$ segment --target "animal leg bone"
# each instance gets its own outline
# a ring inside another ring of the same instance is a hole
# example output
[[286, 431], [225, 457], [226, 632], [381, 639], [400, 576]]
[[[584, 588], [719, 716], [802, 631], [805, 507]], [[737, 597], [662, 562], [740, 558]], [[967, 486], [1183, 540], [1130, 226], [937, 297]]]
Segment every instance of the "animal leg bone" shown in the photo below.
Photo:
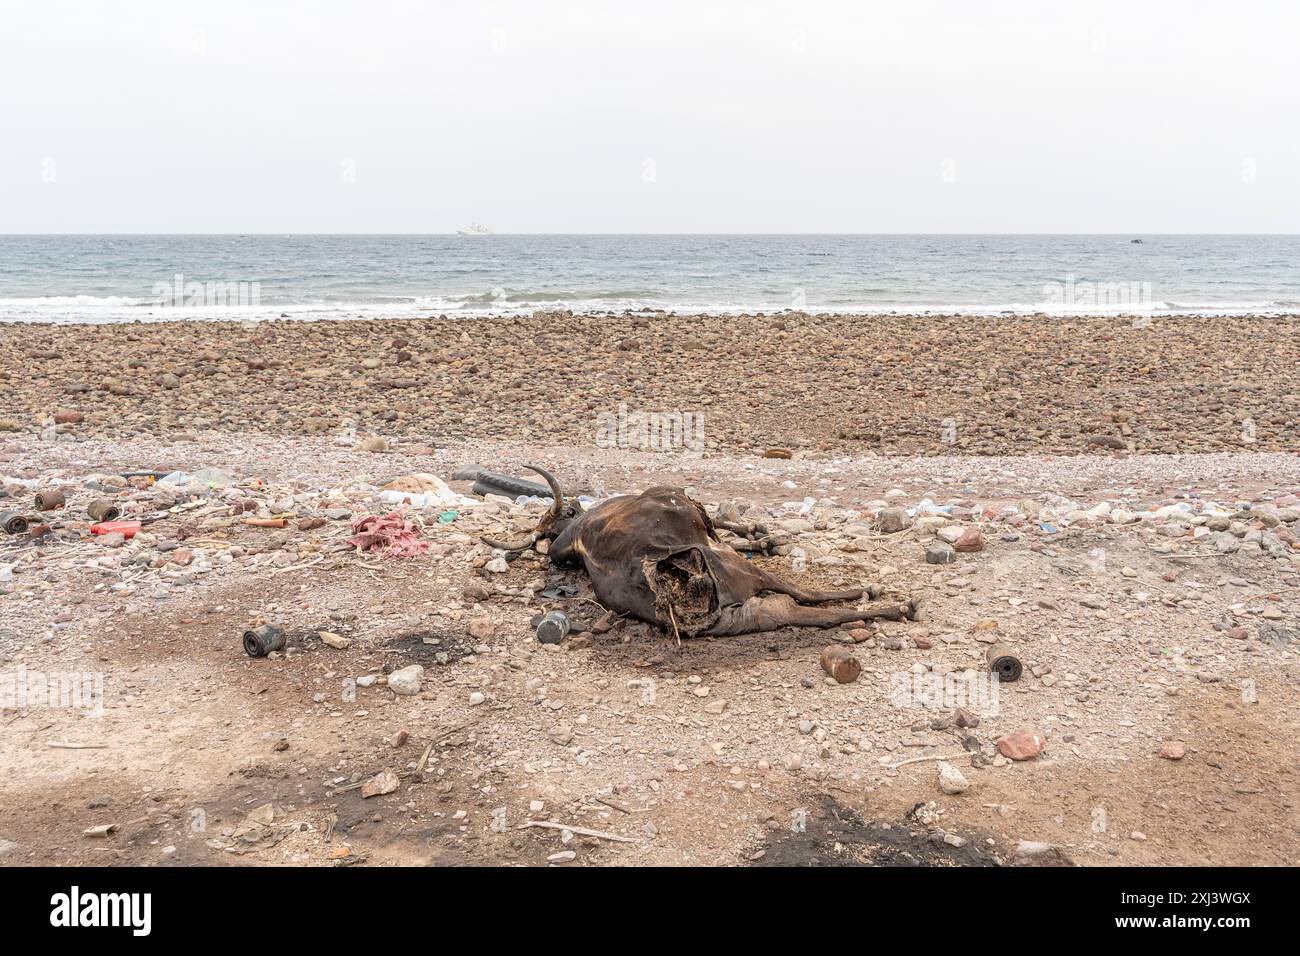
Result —
[[809, 607], [797, 604], [788, 594], [775, 594], [751, 598], [740, 605], [722, 609], [717, 622], [705, 632], [714, 635], [728, 635], [771, 631], [793, 626], [830, 627], [854, 621], [872, 619], [886, 619], [899, 621], [912, 618], [916, 610], [916, 601], [906, 601], [869, 609]]
[[879, 598], [880, 590], [877, 585], [870, 585], [864, 589], [860, 588], [840, 591], [819, 591], [803, 588], [779, 576], [764, 571], [759, 574], [764, 589], [790, 596], [800, 604], [817, 604], [836, 601], [849, 601], [858, 600], [865, 594], [872, 600]]
[[765, 525], [738, 522], [720, 521], [715, 519], [713, 523], [714, 527], [729, 531], [744, 538], [753, 538], [757, 536], [766, 535], [767, 529]]

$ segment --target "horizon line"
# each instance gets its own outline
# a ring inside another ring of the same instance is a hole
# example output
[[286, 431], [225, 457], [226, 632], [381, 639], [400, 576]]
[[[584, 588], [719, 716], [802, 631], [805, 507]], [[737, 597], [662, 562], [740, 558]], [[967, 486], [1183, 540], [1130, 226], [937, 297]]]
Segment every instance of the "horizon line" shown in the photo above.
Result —
[[970, 237], [1001, 236], [1010, 237], [1105, 236], [1145, 237], [1168, 236], [1300, 236], [1300, 230], [1291, 232], [1183, 232], [1135, 231], [1097, 232], [1093, 231], [1035, 232], [1004, 231], [1000, 232], [895, 232], [802, 232], [682, 232], [662, 231], [640, 232], [493, 232], [481, 235], [462, 236], [456, 231], [419, 232], [415, 231], [346, 231], [252, 230], [245, 231], [148, 231], [0, 232], [0, 237], [69, 236], [349, 236], [365, 237], [386, 236], [454, 236], [467, 239], [489, 239], [495, 237], [535, 236], [540, 237], [641, 237], [652, 236], [675, 237], [685, 236], [714, 237], [929, 237], [939, 236]]

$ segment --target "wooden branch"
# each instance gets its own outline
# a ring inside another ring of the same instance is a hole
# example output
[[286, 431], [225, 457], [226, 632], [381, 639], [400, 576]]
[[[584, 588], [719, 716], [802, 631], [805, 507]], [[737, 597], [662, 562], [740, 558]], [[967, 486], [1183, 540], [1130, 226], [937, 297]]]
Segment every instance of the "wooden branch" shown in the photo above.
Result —
[[615, 842], [626, 843], [637, 843], [635, 839], [577, 826], [547, 821], [528, 821], [520, 826], [521, 829], [539, 827], [552, 829], [567, 830], [577, 835], [590, 836]]

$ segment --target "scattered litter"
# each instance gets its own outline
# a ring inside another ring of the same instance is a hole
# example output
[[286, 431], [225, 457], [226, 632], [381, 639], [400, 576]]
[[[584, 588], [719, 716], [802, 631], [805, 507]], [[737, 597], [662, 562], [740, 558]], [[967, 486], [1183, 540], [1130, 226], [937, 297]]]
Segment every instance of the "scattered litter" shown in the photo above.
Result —
[[394, 504], [408, 504], [417, 508], [426, 508], [456, 504], [460, 504], [460, 496], [454, 492], [437, 476], [426, 473], [414, 473], [397, 478], [384, 485], [380, 497], [383, 501]]
[[537, 640], [542, 644], [560, 644], [570, 631], [571, 625], [569, 618], [561, 610], [552, 610], [544, 616], [537, 626], [536, 631]]
[[45, 489], [35, 495], [35, 506], [38, 511], [51, 511], [62, 507], [66, 504], [65, 494], [62, 489]]
[[255, 527], [274, 528], [286, 528], [288, 525], [288, 520], [284, 518], [263, 518], [249, 517], [242, 520], [243, 524]]
[[840, 645], [831, 645], [824, 648], [820, 656], [820, 662], [824, 671], [840, 684], [847, 684], [856, 681], [861, 672], [861, 666], [859, 662], [848, 649]]
[[141, 521], [104, 521], [92, 525], [89, 530], [92, 535], [106, 535], [116, 533], [122, 534], [125, 539], [129, 539], [139, 532], [143, 526]]
[[991, 673], [996, 674], [1000, 682], [1013, 682], [1019, 679], [1023, 671], [1023, 664], [1012, 648], [1006, 644], [999, 643], [990, 646], [986, 654], [986, 659]]
[[27, 531], [29, 523], [28, 518], [12, 510], [0, 512], [0, 526], [6, 534], [15, 535], [21, 534]]
[[194, 473], [190, 478], [190, 483], [197, 483], [213, 489], [224, 488], [236, 484], [237, 479], [230, 473], [220, 468], [206, 467]]
[[114, 502], [104, 499], [98, 499], [87, 505], [87, 514], [94, 522], [111, 522], [121, 517], [121, 510]]
[[354, 533], [346, 542], [364, 551], [374, 551], [385, 557], [413, 557], [426, 552], [430, 544], [417, 538], [418, 528], [407, 520], [403, 512], [395, 511], [382, 516], [366, 515], [353, 519], [351, 529]]
[[497, 495], [514, 499], [521, 497], [551, 498], [551, 491], [547, 485], [498, 473], [487, 471], [481, 471], [472, 487], [473, 494], [482, 496]]
[[576, 596], [578, 592], [578, 588], [573, 585], [561, 584], [547, 587], [540, 592], [541, 596], [553, 600], [570, 598]]
[[242, 640], [245, 652], [251, 657], [263, 657], [274, 651], [278, 651], [284, 649], [286, 638], [282, 629], [272, 624], [264, 624], [256, 628], [244, 632]]

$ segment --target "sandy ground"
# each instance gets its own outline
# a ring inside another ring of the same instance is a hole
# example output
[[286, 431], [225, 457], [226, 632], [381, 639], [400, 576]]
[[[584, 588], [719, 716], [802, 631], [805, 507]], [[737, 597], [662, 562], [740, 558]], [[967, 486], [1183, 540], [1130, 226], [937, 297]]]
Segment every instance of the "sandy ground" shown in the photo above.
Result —
[[[0, 585], [0, 673], [101, 674], [102, 713], [33, 705], [0, 709], [0, 864], [692, 864], [1065, 862], [1085, 864], [1294, 864], [1300, 861], [1295, 700], [1299, 568], [1293, 552], [1217, 551], [1193, 525], [1172, 533], [1167, 522], [1061, 521], [1054, 531], [1013, 516], [1024, 497], [1055, 504], [1059, 512], [1112, 500], [1135, 510], [1183, 500], [1285, 504], [1300, 490], [1300, 457], [1266, 453], [1053, 457], [763, 457], [741, 450], [662, 454], [529, 440], [459, 439], [395, 431], [386, 451], [358, 451], [357, 439], [166, 427], [113, 436], [79, 422], [50, 429], [25, 416], [19, 431], [0, 439], [0, 468], [15, 502], [35, 485], [68, 479], [69, 503], [45, 538], [0, 537], [0, 561], [14, 576]], [[877, 583], [891, 593], [925, 598], [918, 621], [883, 624], [852, 649], [864, 672], [855, 684], [830, 682], [817, 663], [820, 650], [845, 631], [800, 630], [683, 642], [633, 621], [603, 626], [579, 575], [559, 576], [528, 556], [493, 574], [475, 534], [533, 520], [516, 507], [464, 508], [453, 522], [425, 526], [431, 552], [409, 560], [372, 558], [340, 546], [348, 521], [332, 517], [311, 531], [247, 527], [229, 505], [243, 495], [259, 503], [291, 493], [295, 520], [338, 506], [365, 511], [365, 492], [328, 499], [328, 489], [476, 463], [513, 471], [527, 461], [549, 461], [571, 489], [610, 494], [664, 483], [688, 486], [707, 504], [738, 500], [779, 520], [800, 521], [786, 503], [815, 498], [813, 513], [790, 534], [809, 556], [803, 571], [781, 556], [753, 558], [825, 588]], [[161, 514], [145, 541], [105, 546], [86, 537], [87, 475], [206, 466], [229, 468], [241, 486], [184, 512], [185, 497], [127, 488], [129, 506]], [[952, 707], [903, 706], [892, 692], [909, 675], [982, 671], [989, 640], [1017, 647], [1027, 673], [971, 707], [979, 726], [954, 728]], [[982, 529], [986, 546], [947, 565], [925, 563], [926, 532], [863, 532], [883, 504], [914, 507], [925, 498], [955, 503], [961, 524]], [[263, 616], [282, 622], [291, 639], [287, 654], [250, 660], [239, 645], [241, 632]], [[554, 606], [567, 607], [582, 632], [554, 648], [536, 643], [529, 620]], [[993, 742], [1023, 728], [1048, 739], [1042, 755], [1020, 763], [999, 757]], [[383, 676], [415, 662], [427, 670], [418, 696], [396, 696]], [[937, 786], [936, 756], [948, 756], [971, 786], [957, 795]], [[362, 785], [388, 770], [397, 778], [394, 792], [366, 797]], [[548, 600], [535, 589], [561, 581], [580, 588], [573, 600]], [[1239, 512], [1242, 541], [1259, 537], [1262, 524]], [[1017, 855], [1021, 840], [1053, 845], [1053, 851]], [[349, 639], [343, 650], [322, 644], [320, 630]]]

